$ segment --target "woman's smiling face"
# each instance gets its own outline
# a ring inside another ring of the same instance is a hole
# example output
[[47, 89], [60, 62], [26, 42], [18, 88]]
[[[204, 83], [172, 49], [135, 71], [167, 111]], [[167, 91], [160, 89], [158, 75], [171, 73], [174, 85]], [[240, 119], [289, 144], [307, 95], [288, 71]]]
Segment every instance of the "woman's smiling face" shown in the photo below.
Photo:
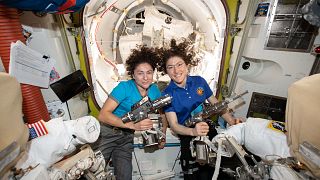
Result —
[[177, 56], [172, 56], [174, 57], [169, 58], [166, 63], [166, 69], [167, 73], [172, 80], [180, 87], [184, 87], [186, 83], [186, 81], [188, 74], [188, 67], [183, 59]]

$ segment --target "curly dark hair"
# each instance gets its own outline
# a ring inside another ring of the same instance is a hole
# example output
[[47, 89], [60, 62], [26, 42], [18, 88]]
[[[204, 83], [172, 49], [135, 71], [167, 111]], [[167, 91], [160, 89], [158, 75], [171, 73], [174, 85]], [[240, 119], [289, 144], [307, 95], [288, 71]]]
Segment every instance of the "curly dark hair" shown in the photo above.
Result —
[[159, 56], [156, 53], [154, 48], [149, 48], [145, 46], [138, 46], [138, 49], [133, 49], [131, 54], [128, 58], [126, 62], [126, 69], [128, 73], [131, 77], [133, 77], [134, 71], [137, 66], [143, 63], [147, 63], [150, 64], [153, 70], [153, 71], [158, 67], [158, 63], [161, 61]]
[[163, 73], [167, 73], [166, 68], [166, 64], [169, 59], [176, 56], [182, 58], [186, 64], [187, 65], [193, 66], [197, 66], [200, 60], [200, 59], [195, 57], [196, 53], [192, 50], [191, 45], [192, 42], [187, 40], [188, 39], [182, 39], [184, 40], [180, 43], [178, 45], [175, 39], [171, 39], [169, 48], [161, 47], [163, 48], [157, 48], [156, 51], [158, 55], [161, 59], [158, 70]]

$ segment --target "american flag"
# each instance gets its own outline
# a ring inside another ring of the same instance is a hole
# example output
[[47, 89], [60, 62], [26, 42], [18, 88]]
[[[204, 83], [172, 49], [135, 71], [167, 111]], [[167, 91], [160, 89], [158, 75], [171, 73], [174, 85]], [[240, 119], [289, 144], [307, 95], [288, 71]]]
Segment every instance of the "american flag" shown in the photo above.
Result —
[[43, 120], [41, 120], [35, 123], [29, 124], [27, 124], [27, 125], [29, 129], [29, 140], [42, 136], [48, 134], [48, 132], [46, 128], [45, 124]]

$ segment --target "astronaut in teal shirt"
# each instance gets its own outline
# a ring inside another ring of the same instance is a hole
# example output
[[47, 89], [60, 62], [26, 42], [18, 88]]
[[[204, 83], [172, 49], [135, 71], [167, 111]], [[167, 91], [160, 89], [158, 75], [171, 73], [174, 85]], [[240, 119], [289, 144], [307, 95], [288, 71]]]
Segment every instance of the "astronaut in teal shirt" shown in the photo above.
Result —
[[[94, 149], [99, 149], [102, 153], [107, 163], [108, 163], [111, 157], [115, 172], [116, 180], [128, 180], [132, 179], [132, 162], [133, 142], [134, 132], [135, 130], [142, 131], [150, 129], [153, 127], [153, 122], [148, 118], [136, 123], [130, 122], [124, 123], [121, 119], [122, 116], [130, 111], [132, 106], [138, 102], [147, 95], [152, 100], [159, 98], [161, 94], [156, 84], [153, 84], [153, 77], [155, 69], [159, 60], [154, 50], [146, 47], [141, 47], [137, 50], [134, 50], [126, 62], [127, 67], [126, 69], [128, 73], [132, 78], [131, 80], [121, 82], [114, 88], [104, 104], [99, 114], [98, 118], [101, 124], [101, 132], [99, 138], [93, 145]], [[167, 125], [166, 120], [163, 115], [163, 127], [162, 132], [166, 134], [166, 129]], [[163, 148], [165, 142], [161, 142], [158, 148]]]
[[[119, 117], [121, 117], [131, 110], [131, 107], [143, 98], [137, 88], [137, 86], [135, 82], [135, 80], [131, 79], [132, 80], [124, 81], [120, 82], [113, 90], [110, 95], [110, 97], [114, 100], [119, 103], [119, 105], [113, 112], [113, 114]], [[148, 96], [152, 101], [160, 97], [161, 95], [160, 91], [157, 85], [153, 84], [151, 84], [147, 91]]]

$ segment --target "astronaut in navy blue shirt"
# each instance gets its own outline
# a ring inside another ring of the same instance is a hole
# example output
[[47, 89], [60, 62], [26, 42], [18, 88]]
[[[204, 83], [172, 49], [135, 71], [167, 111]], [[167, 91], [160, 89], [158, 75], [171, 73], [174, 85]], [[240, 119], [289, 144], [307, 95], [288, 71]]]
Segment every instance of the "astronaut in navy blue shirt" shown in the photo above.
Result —
[[[176, 40], [171, 40], [171, 45], [170, 49], [163, 48], [159, 49], [159, 53], [163, 61], [159, 70], [169, 75], [171, 80], [168, 86], [164, 89], [163, 94], [169, 94], [172, 98], [172, 103], [164, 108], [164, 109], [169, 125], [173, 132], [179, 135], [181, 146], [181, 157], [180, 157], [182, 169], [184, 172], [184, 179], [212, 179], [213, 168], [208, 166], [209, 165], [202, 166], [194, 162], [194, 158], [192, 158], [190, 148], [190, 140], [196, 136], [206, 136], [209, 131], [209, 125], [205, 122], [200, 122], [196, 124], [194, 128], [184, 126], [184, 122], [193, 115], [202, 110], [202, 104], [207, 100], [212, 104], [218, 102], [205, 79], [199, 76], [189, 76], [188, 71], [191, 66], [196, 66], [199, 60], [194, 58], [194, 52], [187, 51], [188, 44], [187, 40], [177, 45]], [[231, 125], [235, 124], [241, 120], [234, 117], [228, 112], [222, 115], [225, 121]]]

